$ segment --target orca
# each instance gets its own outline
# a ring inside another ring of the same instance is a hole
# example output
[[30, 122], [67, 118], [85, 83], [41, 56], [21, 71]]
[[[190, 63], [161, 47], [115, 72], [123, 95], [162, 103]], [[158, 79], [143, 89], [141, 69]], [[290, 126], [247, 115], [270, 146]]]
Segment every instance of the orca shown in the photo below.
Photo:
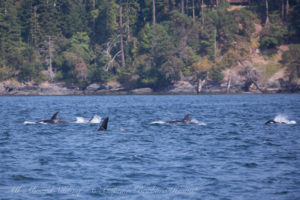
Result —
[[269, 121], [265, 122], [265, 124], [287, 124], [284, 122], [278, 122], [274, 120], [267, 120]]
[[99, 131], [103, 131], [107, 130], [108, 123], [109, 117], [106, 117], [103, 121], [101, 125], [98, 130]]
[[182, 119], [184, 120], [180, 120], [168, 121], [165, 123], [172, 124], [176, 124], [180, 123], [185, 124], [196, 124], [196, 123], [189, 120], [190, 114], [188, 114]]
[[54, 124], [66, 124], [70, 122], [58, 120], [57, 116], [59, 112], [57, 112], [50, 118], [52, 119], [46, 120], [42, 120], [37, 122], [39, 123]]

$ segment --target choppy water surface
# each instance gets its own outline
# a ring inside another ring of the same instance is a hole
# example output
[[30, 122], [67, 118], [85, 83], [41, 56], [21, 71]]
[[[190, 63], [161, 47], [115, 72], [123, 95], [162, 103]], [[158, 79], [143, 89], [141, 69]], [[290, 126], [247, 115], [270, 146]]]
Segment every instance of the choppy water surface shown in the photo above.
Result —
[[[221, 95], [183, 96], [91, 96], [69, 97], [0, 97], [0, 199], [300, 199], [300, 95]], [[59, 118], [73, 123], [53, 125], [33, 123], [43, 119], [48, 119], [58, 110]], [[186, 113], [191, 113], [191, 119], [198, 124], [165, 124], [164, 122], [183, 118]], [[107, 132], [97, 132], [99, 119], [110, 116]], [[282, 124], [264, 125], [265, 121], [276, 118], [291, 124]], [[100, 116], [91, 123], [86, 123], [95, 115]]]

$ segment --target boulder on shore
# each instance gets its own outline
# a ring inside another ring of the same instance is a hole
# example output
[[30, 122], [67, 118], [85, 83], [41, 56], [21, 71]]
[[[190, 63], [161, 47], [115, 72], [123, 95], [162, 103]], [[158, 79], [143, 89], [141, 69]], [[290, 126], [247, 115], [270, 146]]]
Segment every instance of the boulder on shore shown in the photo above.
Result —
[[150, 88], [137, 88], [139, 89], [134, 89], [130, 91], [132, 94], [150, 94], [154, 91]]
[[179, 81], [175, 83], [171, 89], [166, 92], [173, 94], [179, 93], [184, 94], [194, 94], [196, 93], [196, 89], [194, 85], [193, 86], [190, 82], [186, 81]]

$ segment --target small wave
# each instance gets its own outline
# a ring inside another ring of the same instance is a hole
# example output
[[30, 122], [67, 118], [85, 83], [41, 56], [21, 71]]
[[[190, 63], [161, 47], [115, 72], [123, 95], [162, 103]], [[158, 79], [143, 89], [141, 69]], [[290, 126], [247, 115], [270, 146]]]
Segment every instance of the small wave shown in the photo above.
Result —
[[207, 124], [203, 122], [199, 122], [198, 120], [194, 119], [192, 119], [191, 122], [198, 125], [202, 126], [206, 126]]
[[158, 121], [154, 121], [150, 123], [152, 124], [168, 124], [166, 122], [160, 120]]
[[26, 121], [24, 121], [24, 124], [36, 124], [36, 122]]
[[101, 119], [101, 117], [97, 115], [94, 115], [91, 119], [87, 119], [82, 117], [76, 117], [76, 119], [75, 123], [83, 124], [86, 123], [92, 123], [92, 124], [96, 123], [96, 124], [100, 123]]
[[292, 124], [296, 124], [296, 121], [293, 120], [289, 121], [287, 116], [285, 115], [280, 114], [278, 115], [274, 118], [274, 122], [275, 121], [279, 123]]

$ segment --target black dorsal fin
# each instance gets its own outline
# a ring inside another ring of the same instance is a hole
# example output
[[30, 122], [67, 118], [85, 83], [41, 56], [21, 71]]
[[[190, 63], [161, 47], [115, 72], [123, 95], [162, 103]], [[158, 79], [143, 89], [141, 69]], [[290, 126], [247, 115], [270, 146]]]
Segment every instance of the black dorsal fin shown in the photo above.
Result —
[[57, 116], [59, 112], [57, 112], [52, 116], [51, 120], [57, 120]]
[[188, 121], [190, 116], [190, 114], [188, 114], [184, 117], [183, 121]]
[[107, 130], [108, 123], [109, 117], [106, 117], [103, 121], [99, 129], [97, 130], [100, 131]]

